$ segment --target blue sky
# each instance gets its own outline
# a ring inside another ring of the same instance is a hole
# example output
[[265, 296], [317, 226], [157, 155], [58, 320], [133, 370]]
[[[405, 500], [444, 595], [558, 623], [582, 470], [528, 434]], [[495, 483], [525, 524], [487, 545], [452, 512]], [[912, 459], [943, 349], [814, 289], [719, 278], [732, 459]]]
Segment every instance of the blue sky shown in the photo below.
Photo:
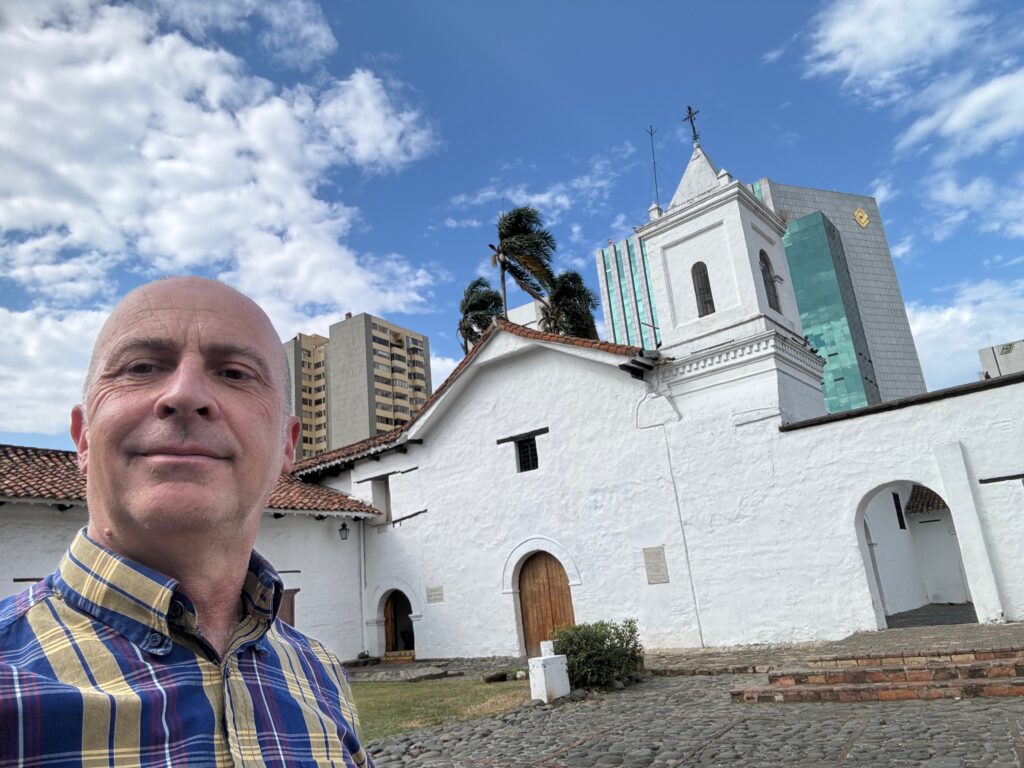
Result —
[[160, 275], [187, 272], [219, 277], [251, 294], [266, 308], [285, 339], [298, 331], [322, 333], [347, 311], [375, 313], [430, 335], [436, 383], [462, 355], [454, 333], [460, 292], [486, 265], [496, 217], [503, 208], [530, 203], [541, 210], [559, 242], [558, 266], [580, 269], [596, 290], [595, 249], [642, 223], [655, 194], [646, 127], [654, 125], [662, 201], [671, 197], [692, 147], [681, 119], [689, 103], [698, 109], [702, 144], [714, 162], [746, 182], [768, 175], [777, 182], [877, 195], [929, 388], [976, 379], [978, 347], [1024, 337], [1024, 13], [1016, 3], [929, 0], [784, 3], [520, 0], [514, 3], [468, 1], [158, 0], [111, 4], [80, 0], [6, 0], [0, 12], [0, 323], [8, 331], [0, 349], [0, 441], [67, 448], [68, 409], [76, 402], [92, 339], [109, 307], [133, 286]]

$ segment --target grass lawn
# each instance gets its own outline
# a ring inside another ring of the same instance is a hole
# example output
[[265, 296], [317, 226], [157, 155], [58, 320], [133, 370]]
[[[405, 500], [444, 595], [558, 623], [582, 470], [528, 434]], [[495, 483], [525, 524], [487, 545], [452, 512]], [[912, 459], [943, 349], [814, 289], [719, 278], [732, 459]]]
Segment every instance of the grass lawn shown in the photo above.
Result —
[[453, 678], [419, 682], [354, 682], [351, 687], [358, 709], [364, 738], [369, 741], [406, 731], [451, 721], [459, 721], [503, 713], [514, 709], [530, 699], [530, 688], [528, 680], [486, 684], [478, 680]]

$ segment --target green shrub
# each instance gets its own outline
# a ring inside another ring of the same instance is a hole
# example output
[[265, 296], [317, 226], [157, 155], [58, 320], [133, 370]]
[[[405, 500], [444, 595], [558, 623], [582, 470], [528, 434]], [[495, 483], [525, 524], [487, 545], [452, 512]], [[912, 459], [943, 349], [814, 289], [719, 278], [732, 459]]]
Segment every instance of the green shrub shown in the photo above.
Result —
[[573, 688], [608, 688], [614, 680], [627, 682], [639, 680], [643, 667], [642, 646], [639, 640], [636, 619], [628, 618], [618, 622], [601, 621], [557, 629], [554, 634], [554, 653], [567, 656], [568, 675]]

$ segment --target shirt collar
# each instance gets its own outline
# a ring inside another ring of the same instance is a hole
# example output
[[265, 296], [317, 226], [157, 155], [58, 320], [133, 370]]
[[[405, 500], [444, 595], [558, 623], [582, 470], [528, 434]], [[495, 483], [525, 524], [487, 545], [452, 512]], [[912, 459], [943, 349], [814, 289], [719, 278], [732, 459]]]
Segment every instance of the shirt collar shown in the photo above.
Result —
[[[118, 631], [145, 651], [157, 655], [165, 655], [172, 650], [171, 627], [193, 632], [198, 625], [195, 605], [178, 587], [177, 581], [102, 546], [88, 537], [84, 528], [76, 536], [53, 577], [54, 587], [65, 601]], [[266, 633], [277, 614], [283, 592], [283, 584], [278, 574], [264, 558], [253, 550], [242, 589], [242, 601], [249, 627], [246, 634], [255, 642]]]

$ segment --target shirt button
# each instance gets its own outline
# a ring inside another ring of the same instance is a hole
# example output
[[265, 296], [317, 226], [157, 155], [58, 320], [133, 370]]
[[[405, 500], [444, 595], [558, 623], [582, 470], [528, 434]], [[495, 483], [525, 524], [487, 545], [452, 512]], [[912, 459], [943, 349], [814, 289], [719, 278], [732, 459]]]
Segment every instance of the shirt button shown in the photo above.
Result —
[[172, 618], [176, 618], [180, 617], [184, 610], [183, 605], [178, 601], [174, 601], [170, 604], [169, 615]]
[[157, 632], [152, 632], [144, 639], [143, 648], [146, 650], [158, 650], [164, 645], [165, 639], [163, 635]]

